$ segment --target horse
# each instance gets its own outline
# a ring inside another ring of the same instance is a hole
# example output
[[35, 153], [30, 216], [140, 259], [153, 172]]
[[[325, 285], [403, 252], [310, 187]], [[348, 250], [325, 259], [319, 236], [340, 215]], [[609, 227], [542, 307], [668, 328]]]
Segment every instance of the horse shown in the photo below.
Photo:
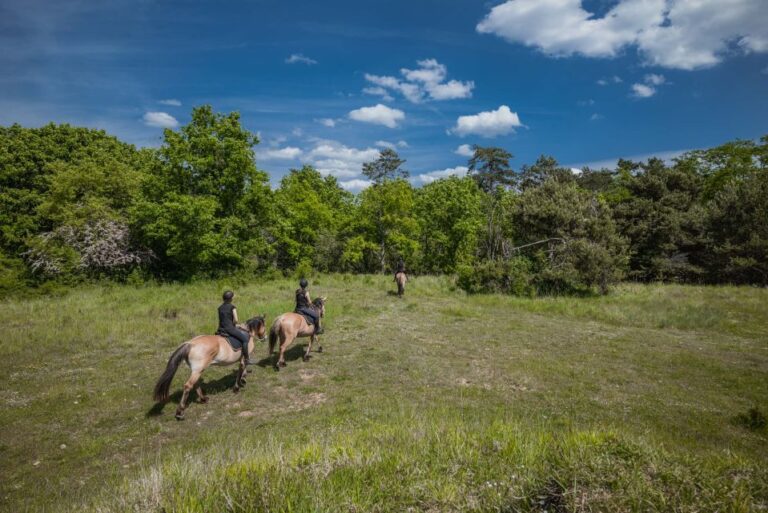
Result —
[[[230, 344], [223, 336], [215, 335], [201, 335], [182, 343], [172, 354], [168, 361], [167, 366], [155, 385], [153, 397], [156, 402], [163, 403], [168, 400], [170, 385], [177, 370], [182, 361], [186, 361], [192, 372], [183, 387], [183, 394], [175, 414], [176, 419], [183, 421], [189, 393], [194, 388], [204, 370], [211, 365], [224, 366], [233, 364], [240, 360], [240, 364], [237, 374], [233, 390], [236, 394], [241, 387], [245, 385], [245, 362], [240, 350], [234, 350]], [[250, 318], [246, 323], [237, 326], [249, 332], [249, 354], [253, 354], [254, 346], [254, 339], [265, 340], [266, 324], [265, 315]], [[208, 403], [208, 398], [203, 394], [201, 385], [195, 388], [201, 403]]]
[[394, 281], [397, 283], [398, 291], [398, 296], [401, 297], [403, 296], [405, 289], [405, 284], [408, 280], [406, 275], [404, 271], [398, 271], [395, 275]]
[[[276, 371], [286, 366], [284, 355], [286, 350], [293, 342], [296, 338], [307, 337], [311, 337], [303, 358], [306, 363], [310, 358], [310, 352], [313, 344], [317, 339], [315, 332], [316, 326], [308, 324], [303, 315], [293, 312], [289, 312], [278, 316], [274, 321], [270, 329], [269, 336], [269, 357], [271, 357], [274, 351], [276, 342], [280, 341], [278, 360], [273, 366]], [[321, 318], [324, 317], [326, 297], [319, 297], [314, 300], [312, 304], [313, 308], [318, 312]], [[323, 348], [319, 345], [318, 352], [322, 352]]]

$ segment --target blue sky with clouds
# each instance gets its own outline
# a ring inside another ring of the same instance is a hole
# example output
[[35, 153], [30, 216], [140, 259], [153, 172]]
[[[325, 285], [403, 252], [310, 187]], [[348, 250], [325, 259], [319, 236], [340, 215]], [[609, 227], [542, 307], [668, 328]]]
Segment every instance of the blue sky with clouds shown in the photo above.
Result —
[[160, 145], [162, 129], [187, 122], [192, 106], [208, 103], [220, 111], [240, 110], [245, 127], [261, 134], [256, 163], [276, 180], [289, 169], [309, 162], [355, 191], [364, 186], [359, 167], [389, 144], [404, 157], [417, 185], [465, 170], [468, 144], [497, 145], [512, 151], [516, 168], [548, 153], [567, 165], [612, 165], [618, 157], [672, 156], [683, 150], [712, 146], [736, 138], [754, 139], [768, 132], [768, 3], [764, 0], [519, 0], [487, 2], [448, 0], [299, 2], [287, 0], [225, 1], [221, 2], [128, 0], [92, 1], [0, 0], [0, 123], [36, 126], [52, 121], [102, 128], [136, 145]]

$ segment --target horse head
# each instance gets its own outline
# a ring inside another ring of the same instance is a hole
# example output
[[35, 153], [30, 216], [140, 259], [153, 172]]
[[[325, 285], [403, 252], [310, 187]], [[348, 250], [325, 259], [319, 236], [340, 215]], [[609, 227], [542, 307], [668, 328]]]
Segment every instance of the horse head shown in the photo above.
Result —
[[251, 318], [246, 323], [247, 328], [249, 333], [255, 338], [259, 340], [264, 340], [266, 337], [266, 315], [262, 313], [262, 315]]
[[327, 300], [327, 296], [321, 296], [323, 297], [318, 297], [313, 300], [313, 305], [319, 313], [322, 318], [324, 316], [325, 304]]

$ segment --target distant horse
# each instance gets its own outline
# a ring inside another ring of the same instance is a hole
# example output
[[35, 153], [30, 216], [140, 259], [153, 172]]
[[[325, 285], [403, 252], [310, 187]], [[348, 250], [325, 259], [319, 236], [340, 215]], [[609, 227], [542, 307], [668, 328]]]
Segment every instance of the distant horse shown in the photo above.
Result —
[[[276, 318], [271, 327], [269, 335], [269, 356], [271, 357], [274, 351], [276, 342], [280, 341], [278, 361], [274, 364], [275, 371], [286, 366], [284, 355], [286, 350], [293, 342], [296, 338], [307, 337], [311, 337], [303, 358], [305, 362], [309, 360], [312, 344], [318, 339], [315, 334], [316, 326], [308, 324], [303, 315], [293, 312], [282, 314]], [[319, 297], [314, 300], [312, 306], [318, 313], [320, 317], [324, 317], [326, 297]], [[322, 346], [318, 346], [318, 352], [322, 352]]]
[[405, 285], [408, 280], [406, 275], [404, 271], [400, 271], [395, 274], [394, 280], [397, 284], [398, 290], [398, 296], [401, 297], [403, 296], [405, 289]]
[[[230, 344], [224, 337], [216, 335], [201, 335], [181, 344], [170, 357], [165, 370], [156, 383], [154, 391], [154, 400], [159, 403], [168, 401], [170, 385], [177, 370], [182, 361], [186, 361], [192, 372], [183, 387], [183, 395], [174, 416], [179, 420], [183, 420], [189, 393], [195, 386], [204, 370], [211, 365], [224, 366], [236, 363], [240, 360], [240, 364], [233, 391], [237, 393], [241, 387], [245, 385], [245, 362], [240, 350], [235, 351]], [[249, 354], [253, 354], [254, 346], [254, 339], [264, 340], [266, 335], [265, 316], [259, 316], [248, 320], [245, 324], [239, 326], [246, 330], [250, 336], [248, 344]], [[203, 393], [201, 386], [197, 386], [196, 391], [201, 403], [205, 403], [209, 400]]]

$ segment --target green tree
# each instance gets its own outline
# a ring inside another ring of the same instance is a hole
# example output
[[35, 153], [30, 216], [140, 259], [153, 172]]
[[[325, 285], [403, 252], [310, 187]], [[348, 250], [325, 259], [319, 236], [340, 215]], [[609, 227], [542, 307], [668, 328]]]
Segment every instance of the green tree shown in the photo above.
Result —
[[565, 183], [570, 183], [576, 181], [573, 171], [568, 168], [562, 168], [554, 157], [542, 155], [537, 160], [532, 166], [524, 165], [521, 169], [519, 180], [519, 189], [524, 190], [533, 187], [538, 187], [550, 179]]
[[482, 194], [473, 179], [468, 177], [451, 177], [433, 182], [418, 190], [416, 196], [415, 211], [420, 225], [422, 262], [421, 267], [424, 272], [435, 273], [453, 273], [459, 265], [472, 263], [476, 256], [480, 233], [483, 225]]
[[369, 272], [384, 272], [393, 267], [398, 258], [403, 258], [409, 267], [413, 268], [419, 260], [419, 224], [414, 212], [415, 200], [415, 193], [410, 183], [403, 179], [395, 179], [377, 184], [366, 189], [360, 194], [358, 207], [351, 229], [351, 237], [345, 247], [343, 262], [350, 269]]
[[191, 122], [177, 131], [165, 129], [164, 143], [158, 151], [158, 158], [143, 184], [143, 197], [131, 210], [132, 228], [142, 242], [149, 246], [157, 256], [156, 270], [167, 277], [183, 278], [198, 274], [213, 274], [249, 265], [260, 267], [270, 264], [272, 256], [268, 241], [269, 229], [275, 214], [267, 174], [256, 169], [252, 146], [258, 142], [258, 138], [241, 126], [238, 113], [217, 114], [208, 105], [193, 109]]
[[385, 181], [400, 178], [408, 178], [409, 172], [403, 169], [402, 166], [406, 161], [400, 158], [397, 152], [390, 148], [386, 148], [380, 151], [378, 158], [374, 161], [363, 164], [362, 173], [374, 183], [379, 184]]
[[487, 193], [494, 191], [497, 186], [511, 186], [515, 184], [517, 179], [514, 170], [509, 166], [509, 160], [514, 156], [502, 148], [494, 147], [482, 147], [474, 144], [473, 149], [474, 153], [469, 162], [469, 170], [468, 174], [476, 180], [480, 188]]
[[322, 177], [320, 173], [309, 165], [299, 170], [292, 170], [281, 180], [281, 184], [274, 197], [276, 206], [280, 215], [276, 218], [273, 231], [277, 238], [278, 266], [285, 269], [291, 269], [297, 266], [301, 260], [309, 261], [315, 269], [326, 271], [335, 270], [343, 253], [343, 243], [341, 231], [350, 221], [353, 205], [353, 195], [339, 186], [336, 178], [332, 176]]

